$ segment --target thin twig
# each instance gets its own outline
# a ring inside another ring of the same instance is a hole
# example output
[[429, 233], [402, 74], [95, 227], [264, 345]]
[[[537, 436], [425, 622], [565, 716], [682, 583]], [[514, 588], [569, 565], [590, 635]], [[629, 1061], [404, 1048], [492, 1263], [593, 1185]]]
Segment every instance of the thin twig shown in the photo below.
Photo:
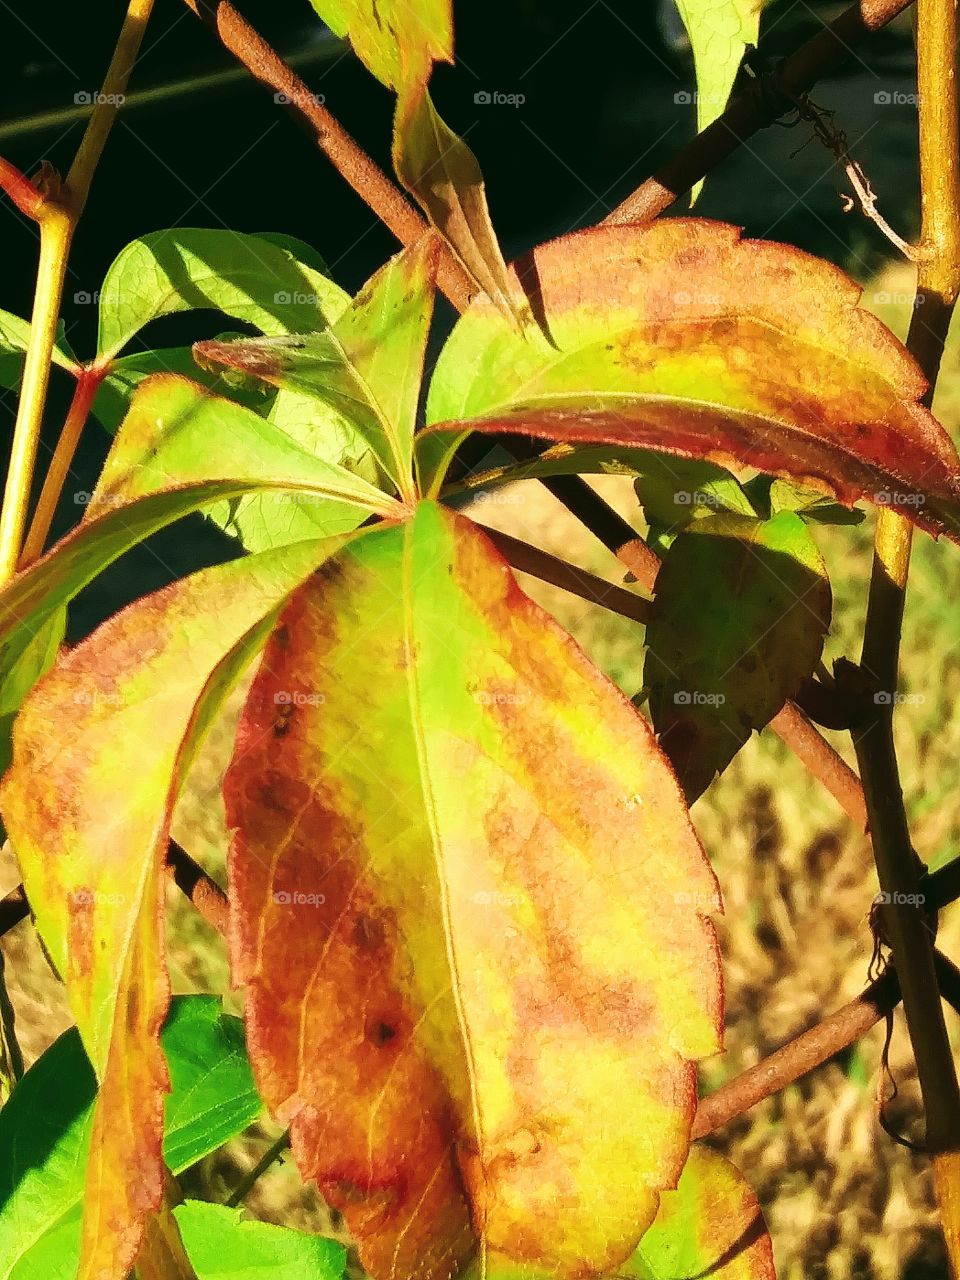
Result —
[[28, 217], [36, 219], [44, 198], [37, 185], [11, 163], [0, 157], [0, 190], [4, 191], [19, 210]]
[[891, 965], [880, 978], [873, 982], [856, 998], [700, 1101], [692, 1132], [694, 1140], [708, 1135], [833, 1057], [865, 1034], [899, 1002], [900, 994], [896, 973]]
[[[833, 123], [833, 113], [817, 106], [808, 95], [801, 95], [794, 101], [798, 117], [811, 125], [815, 136], [833, 155], [848, 178], [864, 215], [874, 223], [889, 242], [910, 261], [919, 261], [924, 255], [923, 250], [912, 245], [897, 233], [879, 211], [877, 204], [877, 196], [861, 164], [851, 156], [846, 132]], [[847, 195], [846, 213], [854, 207], [855, 201]]]
[[176, 841], [170, 839], [167, 852], [167, 870], [176, 885], [192, 903], [202, 917], [222, 936], [227, 937], [229, 922], [229, 901], [223, 890]]
[[[306, 126], [316, 145], [327, 157], [341, 175], [403, 245], [413, 245], [427, 230], [426, 222], [389, 178], [370, 158], [294, 71], [227, 0], [184, 0], [187, 6], [213, 30], [227, 50], [297, 118]], [[438, 286], [460, 312], [468, 306], [473, 289], [465, 272], [444, 244], [438, 271]]]
[[268, 1147], [261, 1158], [243, 1177], [229, 1197], [225, 1202], [226, 1207], [234, 1208], [241, 1204], [259, 1179], [290, 1147], [290, 1134], [288, 1129], [273, 1143]]
[[635, 622], [646, 623], [649, 613], [649, 602], [622, 587], [609, 583], [603, 578], [582, 569], [508, 534], [481, 524], [485, 533], [512, 567]]
[[49, 465], [18, 563], [18, 569], [26, 568], [42, 554], [58, 503], [92, 405], [109, 366], [94, 364], [80, 368], [69, 409]]

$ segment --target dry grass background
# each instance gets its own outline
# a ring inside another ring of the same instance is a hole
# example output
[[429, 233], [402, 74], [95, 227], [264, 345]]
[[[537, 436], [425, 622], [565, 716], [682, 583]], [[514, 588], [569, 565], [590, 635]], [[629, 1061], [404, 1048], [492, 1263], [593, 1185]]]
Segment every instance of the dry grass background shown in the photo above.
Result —
[[[717, 870], [727, 906], [721, 930], [727, 994], [727, 1052], [703, 1067], [706, 1090], [745, 1068], [855, 994], [864, 984], [872, 946], [866, 918], [876, 884], [867, 842], [773, 734], [757, 735], [693, 809], [693, 818]], [[946, 1275], [925, 1159], [894, 1143], [878, 1126], [876, 1100], [883, 1029], [879, 1026], [854, 1049], [722, 1130], [713, 1141], [747, 1173], [767, 1214], [782, 1280], [921, 1280]], [[928, 863], [938, 864], [960, 852], [960, 809], [956, 804], [960, 750], [960, 559], [954, 547], [919, 538], [904, 633], [903, 688], [917, 697], [898, 711], [897, 729], [908, 808], [916, 847]], [[535, 483], [523, 483], [473, 506], [472, 514], [619, 582], [621, 567]], [[525, 584], [625, 691], [633, 695], [641, 684], [642, 628], [528, 579]], [[218, 784], [229, 750], [236, 697], [197, 763], [178, 811], [175, 833], [215, 876], [222, 878], [225, 838]], [[68, 1022], [61, 990], [45, 964], [28, 926], [20, 926], [3, 943], [25, 1050], [32, 1060]], [[836, 596], [827, 658], [857, 654], [870, 562], [871, 520], [859, 528], [817, 530]], [[223, 944], [171, 889], [171, 961], [176, 991], [224, 990], [228, 980]], [[263, 1177], [247, 1203], [257, 1216], [313, 1230], [340, 1230], [312, 1191], [286, 1162]], [[191, 1172], [187, 1192], [223, 1200], [277, 1131], [265, 1124]], [[918, 1096], [902, 1019], [897, 1016], [890, 1063], [901, 1092], [888, 1113], [902, 1131], [917, 1137]], [[906, 306], [884, 299], [910, 293], [909, 274], [897, 270], [872, 282], [865, 297], [899, 333], [905, 329]], [[960, 358], [955, 342], [949, 351], [938, 411], [960, 439]], [[641, 529], [629, 481], [606, 477], [597, 487]], [[943, 912], [939, 945], [960, 960], [960, 907]], [[2, 891], [16, 881], [15, 867], [6, 865]], [[840, 734], [836, 745], [850, 757]]]

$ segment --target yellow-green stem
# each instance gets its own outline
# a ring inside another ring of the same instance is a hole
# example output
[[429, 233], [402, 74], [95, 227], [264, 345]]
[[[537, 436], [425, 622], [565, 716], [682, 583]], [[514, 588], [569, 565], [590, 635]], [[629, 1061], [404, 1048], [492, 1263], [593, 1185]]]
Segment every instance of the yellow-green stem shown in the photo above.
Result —
[[[960, 1093], [933, 961], [933, 938], [918, 898], [918, 868], [908, 829], [893, 736], [901, 631], [912, 544], [912, 528], [906, 519], [891, 509], [881, 509], [878, 520], [861, 664], [879, 697], [855, 737], [880, 885], [887, 898], [882, 918], [902, 987], [904, 1008], [923, 1096], [927, 1147], [932, 1156], [943, 1230], [952, 1274], [960, 1280]], [[947, 333], [960, 288], [960, 154], [956, 73], [957, 19], [955, 0], [917, 0], [917, 44], [921, 201], [921, 249], [917, 296], [907, 344], [929, 379], [928, 403], [932, 402]]]
[[84, 207], [94, 173], [124, 93], [154, 0], [130, 0], [118, 40], [92, 115], [61, 193], [42, 204], [35, 213], [40, 229], [40, 254], [31, 328], [0, 518], [0, 587], [14, 575], [21, 552], [49, 378], [51, 359], [60, 310], [68, 255], [74, 229]]
[[0, 519], [0, 586], [9, 581], [16, 569], [26, 523], [31, 486], [42, 422], [69, 247], [72, 236], [72, 219], [60, 206], [46, 205], [40, 217], [40, 251], [36, 292], [17, 415]]

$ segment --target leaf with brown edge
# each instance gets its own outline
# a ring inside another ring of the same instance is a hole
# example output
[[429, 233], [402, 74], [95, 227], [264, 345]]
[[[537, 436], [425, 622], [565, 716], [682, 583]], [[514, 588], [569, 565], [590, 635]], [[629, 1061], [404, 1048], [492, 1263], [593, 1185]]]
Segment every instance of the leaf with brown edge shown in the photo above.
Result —
[[463, 139], [448, 127], [438, 114], [424, 85], [415, 85], [398, 97], [393, 144], [393, 162], [398, 178], [424, 211], [431, 224], [438, 230], [475, 283], [518, 331], [528, 318], [521, 295], [513, 285], [491, 221], [482, 174], [476, 157]]
[[174, 1212], [175, 1207], [183, 1203], [183, 1196], [177, 1183], [165, 1166], [163, 1172], [164, 1189], [163, 1198], [159, 1211], [148, 1218], [145, 1225], [144, 1238], [137, 1260], [136, 1280], [197, 1280], [197, 1274], [186, 1251]]
[[436, 263], [440, 245], [436, 236], [428, 232], [414, 246], [396, 255], [368, 281], [333, 325], [319, 332], [300, 335], [197, 343], [193, 349], [198, 360], [234, 370], [284, 390], [306, 395], [338, 410], [365, 440], [400, 493], [411, 495], [413, 440], [427, 338], [433, 307]]
[[861, 289], [832, 266], [789, 246], [742, 239], [736, 227], [695, 219], [667, 219], [648, 224], [596, 228], [543, 245], [519, 266], [540, 329], [518, 336], [482, 298], [459, 321], [439, 358], [428, 399], [427, 419], [439, 440], [421, 436], [420, 472], [435, 489], [458, 440], [471, 431], [512, 432], [579, 445], [633, 446], [796, 477], [849, 505], [860, 498], [895, 507], [922, 527], [960, 542], [960, 463], [948, 436], [918, 400], [926, 388], [920, 370], [893, 335], [858, 304]]
[[476, 157], [461, 137], [449, 128], [436, 112], [427, 88], [434, 61], [454, 62], [453, 17], [450, 0], [310, 0], [314, 8], [337, 35], [349, 37], [354, 50], [374, 76], [397, 93], [392, 150], [395, 173], [472, 278], [514, 324], [519, 322], [522, 297], [514, 293], [489, 213], [482, 175]]
[[202, 571], [124, 609], [76, 648], [64, 653], [27, 699], [15, 724], [13, 762], [0, 787], [0, 808], [14, 847], [40, 934], [66, 985], [70, 1007], [99, 1082], [87, 1171], [79, 1280], [125, 1280], [142, 1242], [146, 1218], [160, 1208], [164, 1182], [161, 1149], [163, 1101], [169, 1078], [158, 1038], [170, 997], [163, 944], [161, 887], [171, 808], [193, 750], [209, 718], [271, 625], [271, 617], [284, 599], [327, 556], [344, 545], [341, 539], [298, 543]]
[[656, 1221], [644, 1236], [636, 1253], [617, 1274], [642, 1280], [687, 1280], [691, 1277], [708, 1277], [712, 1280], [776, 1280], [772, 1245], [756, 1196], [740, 1172], [719, 1153], [700, 1146], [692, 1148], [676, 1190], [663, 1193]]
[[672, 541], [658, 573], [647, 628], [644, 685], [659, 742], [673, 764], [690, 805], [731, 761], [753, 732], [764, 727], [815, 669], [830, 622], [832, 597], [825, 567], [811, 535], [800, 516], [786, 510], [765, 521], [724, 513], [694, 521]]
[[[607, 1280], [776, 1280], [772, 1244], [756, 1196], [740, 1172], [725, 1157], [707, 1147], [693, 1146], [675, 1190], [662, 1191], [656, 1219], [644, 1235], [634, 1255], [607, 1275]], [[492, 1256], [483, 1280], [552, 1280], [553, 1272], [540, 1267], [513, 1264], [499, 1256]], [[481, 1280], [474, 1267], [460, 1280]]]
[[691, 827], [678, 785], [647, 724], [554, 622], [520, 591], [508, 566], [473, 523], [428, 501], [405, 523], [371, 531], [295, 594], [280, 618], [247, 701], [225, 787], [228, 822], [235, 831], [230, 858], [233, 980], [246, 986], [248, 1043], [260, 1094], [290, 1133], [298, 1166], [346, 1216], [373, 1280], [448, 1280], [480, 1250], [550, 1267], [558, 1278], [600, 1273], [627, 1259], [656, 1213], [659, 1190], [674, 1185], [685, 1160], [696, 1099], [695, 1060], [718, 1050], [721, 1033], [721, 964], [707, 911], [720, 908], [716, 881]]

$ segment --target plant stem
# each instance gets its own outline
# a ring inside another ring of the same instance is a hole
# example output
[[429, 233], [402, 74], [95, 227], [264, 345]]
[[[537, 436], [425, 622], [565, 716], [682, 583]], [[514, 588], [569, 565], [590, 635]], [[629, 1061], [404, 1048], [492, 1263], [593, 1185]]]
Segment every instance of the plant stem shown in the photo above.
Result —
[[36, 218], [43, 199], [39, 189], [20, 170], [4, 159], [0, 157], [0, 190], [4, 191], [20, 211], [31, 218]]
[[[917, 859], [910, 840], [894, 743], [893, 722], [902, 623], [913, 533], [907, 520], [891, 509], [882, 509], [878, 516], [861, 666], [875, 695], [854, 735], [881, 889], [890, 897], [883, 910], [883, 921], [902, 988], [905, 1014], [916, 1061], [925, 1111], [927, 1146], [932, 1155], [943, 1229], [952, 1275], [960, 1277], [960, 1093], [936, 974], [932, 937], [922, 910], [911, 898], [918, 893]], [[956, 75], [957, 18], [954, 0], [918, 0], [917, 33], [921, 203], [921, 246], [925, 252], [918, 269], [918, 292], [907, 343], [928, 378], [927, 404], [932, 401], [949, 323], [960, 288], [960, 148]]]
[[225, 1202], [226, 1207], [233, 1208], [242, 1203], [246, 1196], [266, 1170], [290, 1147], [290, 1136], [289, 1131], [285, 1131], [265, 1152], [261, 1158], [246, 1174]]
[[4, 955], [0, 951], [0, 1107], [5, 1103], [24, 1072], [24, 1062], [16, 1035], [15, 1012], [6, 989]]
[[40, 228], [39, 265], [29, 340], [0, 519], [0, 587], [15, 574], [21, 550], [38, 447], [69, 251], [75, 227], [87, 199], [93, 175], [118, 109], [140, 45], [153, 0], [130, 0], [117, 45], [94, 109], [72, 167], [58, 196], [41, 201], [33, 211]]
[[[893, 1011], [900, 1000], [900, 987], [895, 968], [889, 965], [884, 973], [855, 998], [827, 1017], [702, 1099], [699, 1104], [691, 1135], [695, 1140], [707, 1136], [826, 1062], [865, 1035], [879, 1020]], [[946, 957], [935, 951], [935, 961], [941, 984], [960, 1005], [960, 970]]]
[[39, 265], [31, 326], [0, 520], [0, 585], [6, 584], [15, 572], [24, 531], [45, 402], [72, 229], [71, 217], [57, 205], [44, 205], [39, 216], [40, 234]]
[[18, 569], [25, 568], [38, 558], [42, 553], [63, 488], [73, 460], [82, 431], [106, 370], [97, 366], [80, 369], [72, 400], [45, 478], [18, 564]]
[[[389, 178], [362, 149], [296, 73], [227, 0], [184, 0], [187, 6], [215, 32], [225, 48], [237, 58], [259, 82], [273, 90], [275, 94], [307, 127], [316, 145], [327, 157], [345, 180], [404, 246], [410, 247], [427, 231], [426, 222]], [[441, 290], [460, 312], [469, 304], [473, 287], [466, 273], [443, 243], [436, 280]]]
[[480, 528], [513, 568], [635, 622], [646, 623], [650, 607], [649, 602], [623, 587], [612, 584], [600, 577], [508, 534], [480, 523]]

